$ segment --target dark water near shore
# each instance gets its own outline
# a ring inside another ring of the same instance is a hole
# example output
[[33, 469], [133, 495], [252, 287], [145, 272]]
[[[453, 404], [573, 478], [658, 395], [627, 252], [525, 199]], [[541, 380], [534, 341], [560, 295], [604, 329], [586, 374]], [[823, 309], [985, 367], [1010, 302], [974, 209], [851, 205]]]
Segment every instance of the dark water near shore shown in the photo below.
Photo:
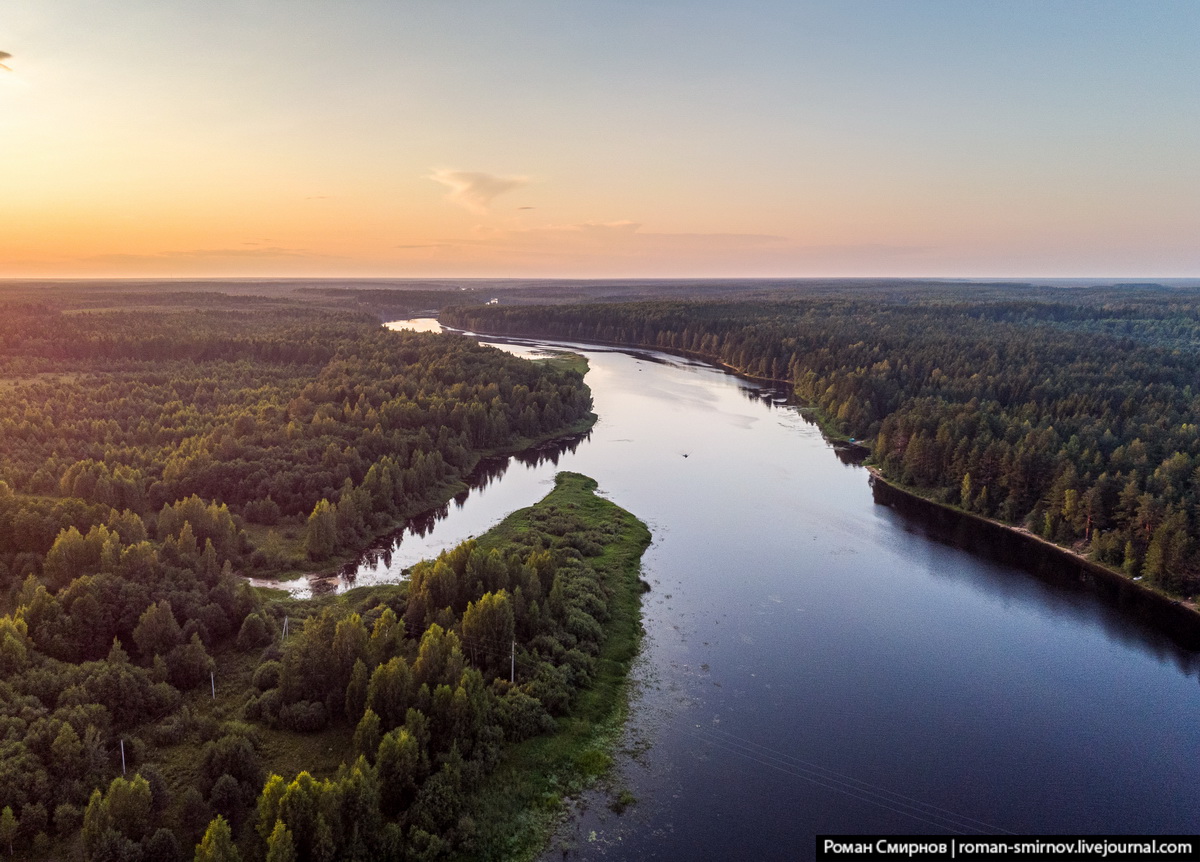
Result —
[[[477, 490], [447, 506], [446, 517], [358, 572], [358, 583], [399, 576], [404, 567], [485, 528], [548, 492], [557, 469], [575, 470], [597, 478], [602, 492], [649, 523], [655, 540], [645, 556], [645, 641], [613, 788], [629, 787], [639, 801], [620, 816], [608, 810], [603, 792], [591, 794], [551, 847], [549, 858], [668, 859], [811, 859], [816, 833], [863, 832], [1200, 832], [1200, 689], [1197, 656], [1164, 631], [1158, 611], [1051, 558], [872, 487], [866, 470], [832, 448], [779, 392], [707, 366], [659, 354], [584, 348], [599, 421], [588, 437], [530, 459], [488, 465]], [[537, 347], [506, 346], [526, 355]]]

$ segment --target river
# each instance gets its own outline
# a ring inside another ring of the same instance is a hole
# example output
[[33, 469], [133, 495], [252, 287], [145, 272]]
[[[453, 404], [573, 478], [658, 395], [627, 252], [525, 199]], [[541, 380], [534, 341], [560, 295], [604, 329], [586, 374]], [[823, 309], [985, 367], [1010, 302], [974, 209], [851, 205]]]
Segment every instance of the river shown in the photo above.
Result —
[[[602, 793], [591, 794], [551, 846], [552, 858], [674, 859], [811, 859], [815, 833], [1200, 833], [1200, 691], [1197, 656], [1074, 578], [1040, 577], [994, 551], [975, 554], [960, 534], [954, 542], [909, 507], [888, 504], [863, 468], [833, 447], [780, 391], [700, 363], [662, 354], [574, 344], [588, 359], [598, 423], [587, 437], [534, 457], [489, 465], [475, 488], [387, 553], [364, 561], [357, 584], [398, 577], [405, 566], [486, 529], [508, 512], [543, 497], [560, 468], [583, 472], [599, 481], [600, 491], [647, 522], [655, 538], [645, 557], [644, 649], [635, 667], [631, 714], [611, 787], [630, 789], [638, 801], [620, 816], [608, 810]], [[497, 344], [521, 355], [534, 355], [544, 344]]]

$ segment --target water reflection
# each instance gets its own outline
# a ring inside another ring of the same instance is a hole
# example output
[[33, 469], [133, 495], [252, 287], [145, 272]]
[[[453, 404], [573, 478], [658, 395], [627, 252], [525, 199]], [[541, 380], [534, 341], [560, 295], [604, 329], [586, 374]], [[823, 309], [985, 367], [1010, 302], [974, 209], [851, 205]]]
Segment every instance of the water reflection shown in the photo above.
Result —
[[[1178, 602], [1137, 587], [1126, 578], [1065, 551], [989, 521], [950, 510], [910, 495], [872, 476], [872, 491], [875, 504], [890, 508], [903, 517], [905, 529], [933, 541], [970, 552], [976, 556], [1015, 568], [1035, 577], [1052, 593], [1042, 599], [1055, 602], [1058, 613], [1083, 614], [1099, 621], [1110, 636], [1140, 648], [1146, 648], [1160, 657], [1171, 654], [1189, 671], [1200, 668], [1200, 655], [1167, 648], [1163, 636], [1188, 651], [1200, 650], [1200, 631], [1194, 614]], [[979, 579], [982, 587], [1001, 591], [1012, 577], [1005, 572], [1001, 578]], [[962, 572], [947, 573], [948, 577], [958, 577]], [[965, 572], [973, 576], [974, 569]]]
[[[529, 469], [556, 467], [564, 456], [575, 453], [579, 446], [591, 438], [590, 430], [557, 438], [511, 456], [496, 456], [482, 459], [465, 480], [466, 487], [447, 502], [409, 519], [403, 527], [384, 537], [361, 554], [356, 560], [341, 567], [336, 573], [310, 577], [289, 591], [298, 597], [336, 593], [357, 587], [399, 582], [406, 578], [412, 565], [421, 560], [435, 556], [439, 551], [458, 543], [442, 535], [432, 544], [423, 540], [433, 538], [439, 524], [456, 512], [463, 510], [472, 495], [478, 495], [499, 483], [515, 465]], [[472, 537], [475, 533], [459, 536], [459, 541]]]
[[387, 327], [396, 331], [408, 331], [424, 333], [439, 333], [443, 331], [443, 328], [435, 317], [423, 317], [394, 321], [386, 324]]
[[[803, 404], [790, 389], [776, 384], [742, 379], [736, 388], [748, 401], [765, 406], [770, 409], [781, 409], [797, 413], [805, 423], [820, 430], [820, 425]], [[829, 440], [829, 445], [835, 456], [843, 465], [857, 467], [862, 465], [870, 453], [869, 449], [853, 441]]]

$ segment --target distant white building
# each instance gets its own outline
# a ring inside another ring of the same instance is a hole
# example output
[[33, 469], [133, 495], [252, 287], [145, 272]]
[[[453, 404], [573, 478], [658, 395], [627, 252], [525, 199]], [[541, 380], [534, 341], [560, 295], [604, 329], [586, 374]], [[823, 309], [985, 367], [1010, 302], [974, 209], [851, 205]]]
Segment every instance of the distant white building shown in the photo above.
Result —
[[492, 298], [485, 304], [490, 305], [498, 305], [499, 303], [499, 299], [497, 298]]

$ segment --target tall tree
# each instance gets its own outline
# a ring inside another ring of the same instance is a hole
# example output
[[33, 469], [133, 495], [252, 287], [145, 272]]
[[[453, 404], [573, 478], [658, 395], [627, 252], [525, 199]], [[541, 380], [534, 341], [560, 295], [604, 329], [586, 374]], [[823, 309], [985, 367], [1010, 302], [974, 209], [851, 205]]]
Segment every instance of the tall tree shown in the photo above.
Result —
[[201, 841], [197, 846], [194, 857], [194, 862], [241, 862], [241, 856], [234, 843], [229, 825], [223, 816], [217, 816], [209, 825]]

